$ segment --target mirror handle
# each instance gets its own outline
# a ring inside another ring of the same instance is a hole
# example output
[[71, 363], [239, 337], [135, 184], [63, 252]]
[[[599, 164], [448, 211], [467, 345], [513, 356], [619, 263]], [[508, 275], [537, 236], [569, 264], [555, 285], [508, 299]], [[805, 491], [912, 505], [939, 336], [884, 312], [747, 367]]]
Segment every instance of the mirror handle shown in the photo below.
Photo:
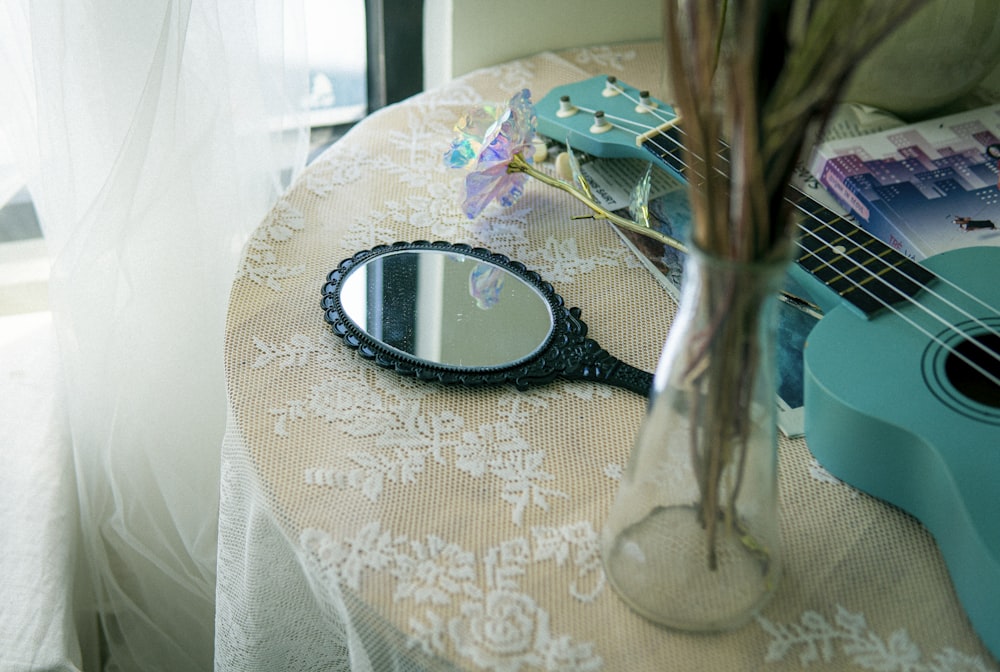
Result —
[[587, 338], [582, 342], [578, 360], [561, 372], [562, 377], [573, 380], [582, 380], [602, 383], [622, 388], [648, 397], [652, 384], [653, 377], [650, 373], [632, 366], [616, 358], [605, 350], [595, 340]]

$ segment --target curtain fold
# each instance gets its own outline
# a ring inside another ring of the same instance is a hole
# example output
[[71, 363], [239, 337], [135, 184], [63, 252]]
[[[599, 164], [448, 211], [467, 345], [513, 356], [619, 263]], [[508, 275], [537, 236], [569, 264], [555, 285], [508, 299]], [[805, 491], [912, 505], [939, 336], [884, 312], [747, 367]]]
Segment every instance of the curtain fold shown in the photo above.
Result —
[[24, 30], [2, 50], [11, 102], [0, 116], [25, 174], [53, 260], [50, 299], [64, 368], [83, 536], [82, 550], [109, 645], [110, 670], [195, 670], [212, 668], [220, 451], [226, 416], [223, 339], [228, 294], [244, 241], [281, 192], [285, 183], [304, 163], [308, 142], [306, 103], [309, 86], [300, 0], [95, 0], [84, 4], [51, 0], [10, 0], [5, 21]]

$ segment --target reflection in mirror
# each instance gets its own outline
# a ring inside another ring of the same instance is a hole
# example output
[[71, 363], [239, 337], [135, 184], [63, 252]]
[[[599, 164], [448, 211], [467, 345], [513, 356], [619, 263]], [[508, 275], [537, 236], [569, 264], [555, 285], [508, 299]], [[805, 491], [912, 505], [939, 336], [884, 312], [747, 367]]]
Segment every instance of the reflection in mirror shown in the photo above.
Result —
[[551, 285], [519, 263], [484, 249], [459, 244], [419, 242], [381, 246], [355, 254], [330, 273], [323, 288], [324, 316], [336, 335], [366, 358], [384, 367], [425, 380], [470, 385], [513, 383], [520, 389], [560, 378], [608, 383], [646, 396], [653, 376], [618, 360], [586, 336], [587, 328], [577, 308], [567, 309]]
[[545, 344], [553, 329], [553, 315], [548, 303], [538, 289], [497, 265], [444, 250], [405, 250], [379, 256], [354, 268], [343, 281], [341, 299], [345, 315], [367, 334], [399, 353], [444, 367], [485, 368], [517, 364], [537, 353]]

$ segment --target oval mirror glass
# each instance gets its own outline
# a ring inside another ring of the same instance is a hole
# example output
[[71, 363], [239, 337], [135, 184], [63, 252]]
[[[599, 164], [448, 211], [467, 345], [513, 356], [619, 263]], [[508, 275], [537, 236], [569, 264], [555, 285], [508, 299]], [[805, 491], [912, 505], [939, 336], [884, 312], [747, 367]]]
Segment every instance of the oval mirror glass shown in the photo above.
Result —
[[439, 367], [486, 369], [515, 365], [529, 359], [544, 347], [553, 331], [553, 315], [548, 302], [539, 290], [521, 278], [495, 264], [465, 255], [437, 249], [399, 250], [372, 257], [354, 267], [343, 280], [340, 297], [345, 316], [369, 337], [395, 352]]

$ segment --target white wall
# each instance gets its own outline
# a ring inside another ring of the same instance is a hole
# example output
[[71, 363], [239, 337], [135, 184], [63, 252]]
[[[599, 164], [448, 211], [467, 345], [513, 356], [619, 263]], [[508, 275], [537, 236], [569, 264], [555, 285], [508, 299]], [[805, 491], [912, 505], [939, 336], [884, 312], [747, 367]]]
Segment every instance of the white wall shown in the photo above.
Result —
[[472, 70], [546, 50], [647, 39], [657, 39], [662, 35], [661, 0], [426, 0], [424, 6], [424, 87], [431, 88]]

